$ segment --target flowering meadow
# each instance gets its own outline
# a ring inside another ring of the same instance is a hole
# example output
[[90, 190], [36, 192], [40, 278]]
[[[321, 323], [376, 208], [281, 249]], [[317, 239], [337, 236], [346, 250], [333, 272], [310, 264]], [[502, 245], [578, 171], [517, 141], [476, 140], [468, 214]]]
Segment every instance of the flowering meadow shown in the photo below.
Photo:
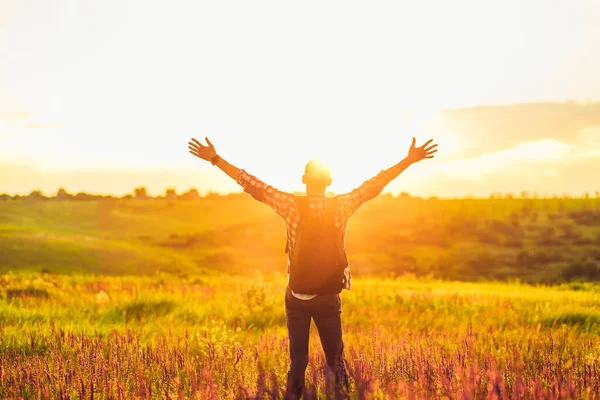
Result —
[[[8, 273], [0, 276], [0, 398], [85, 399], [193, 399], [282, 398], [289, 356], [283, 304], [285, 280], [282, 276], [257, 273], [252, 277], [221, 274], [197, 276], [158, 274], [151, 276], [58, 275], [33, 273]], [[472, 283], [405, 277], [393, 279], [356, 278], [352, 291], [342, 293], [345, 352], [351, 383], [350, 398], [462, 398], [555, 398], [600, 399], [600, 287], [591, 283], [573, 283], [556, 286], [534, 286], [518, 283]], [[306, 393], [306, 398], [325, 398], [332, 393], [315, 327], [312, 331]]]

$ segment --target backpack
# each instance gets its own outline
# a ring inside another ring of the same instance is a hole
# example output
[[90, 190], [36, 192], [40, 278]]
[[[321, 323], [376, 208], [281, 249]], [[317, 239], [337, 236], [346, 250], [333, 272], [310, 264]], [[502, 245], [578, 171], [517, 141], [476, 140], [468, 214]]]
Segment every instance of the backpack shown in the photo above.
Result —
[[290, 259], [290, 273], [289, 286], [293, 292], [308, 294], [339, 294], [345, 285], [345, 276], [344, 271], [348, 264], [345, 246], [345, 235], [340, 228], [336, 227], [334, 218], [338, 203], [337, 198], [326, 198], [327, 202], [324, 212], [316, 213], [310, 209], [308, 197], [296, 196], [296, 202], [300, 217], [296, 232], [295, 244]]

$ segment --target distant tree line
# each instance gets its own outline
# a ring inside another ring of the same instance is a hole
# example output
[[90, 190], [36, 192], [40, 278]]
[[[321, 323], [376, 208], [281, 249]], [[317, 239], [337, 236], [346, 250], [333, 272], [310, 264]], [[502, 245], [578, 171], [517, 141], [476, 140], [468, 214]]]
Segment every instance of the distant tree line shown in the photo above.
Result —
[[[243, 192], [224, 195], [214, 192], [209, 192], [205, 195], [201, 196], [196, 188], [192, 188], [185, 192], [178, 194], [174, 188], [166, 188], [164, 195], [151, 196], [147, 191], [146, 187], [142, 186], [134, 188], [133, 192], [120, 196], [92, 194], [84, 192], [79, 192], [75, 194], [69, 193], [63, 188], [59, 188], [54, 196], [46, 196], [39, 190], [34, 190], [27, 195], [18, 195], [0, 194], [0, 201], [25, 199], [33, 201], [56, 200], [79, 200], [127, 199], [146, 200], [156, 199], [179, 200], [195, 200], [203, 198], [230, 198], [238, 196], [243, 196]], [[489, 195], [490, 199], [565, 199], [573, 198], [569, 194], [555, 195], [550, 196], [546, 193], [541, 195], [523, 190], [520, 194], [516, 195], [512, 193], [502, 193], [496, 192]], [[600, 198], [600, 191], [595, 191], [593, 195], [586, 191], [581, 197], [585, 199]], [[421, 197], [413, 196], [406, 192], [402, 192], [396, 196], [400, 199], [421, 199]], [[438, 200], [437, 196], [430, 196], [429, 200]], [[336, 194], [328, 191], [327, 195], [332, 196]], [[389, 192], [383, 196], [393, 197]], [[469, 195], [464, 198], [475, 198]], [[304, 194], [301, 192], [294, 192], [297, 194]]]
[[34, 190], [27, 195], [18, 195], [0, 194], [0, 201], [17, 200], [42, 201], [52, 200], [65, 201], [107, 200], [113, 199], [124, 199], [149, 200], [156, 199], [179, 200], [196, 200], [202, 198], [206, 198], [225, 197], [229, 198], [242, 195], [242, 193], [238, 193], [225, 195], [221, 195], [215, 192], [208, 192], [205, 196], [201, 196], [196, 188], [192, 188], [185, 192], [178, 194], [174, 188], [166, 188], [164, 195], [151, 196], [144, 186], [134, 188], [133, 193], [129, 193], [122, 196], [106, 195], [92, 194], [84, 192], [79, 192], [75, 194], [69, 192], [63, 188], [59, 188], [54, 196], [46, 196], [39, 190]]
[[[511, 193], [507, 193], [503, 194], [498, 192], [492, 193], [489, 196], [490, 199], [540, 199], [538, 198], [547, 199], [563, 199], [576, 198], [578, 197], [573, 197], [566, 193], [560, 195], [556, 194], [550, 195], [547, 192], [542, 195], [536, 192], [523, 191], [522, 190], [518, 196]], [[600, 199], [600, 189], [599, 191], [595, 191], [593, 195], [589, 192], [584, 192], [580, 198], [586, 199], [590, 199], [594, 197], [597, 199]]]

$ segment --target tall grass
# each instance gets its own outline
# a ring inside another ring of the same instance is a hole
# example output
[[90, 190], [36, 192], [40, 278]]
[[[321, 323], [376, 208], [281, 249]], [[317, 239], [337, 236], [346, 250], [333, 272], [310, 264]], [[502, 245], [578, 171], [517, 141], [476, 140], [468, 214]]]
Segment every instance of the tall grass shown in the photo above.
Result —
[[[192, 277], [161, 275], [148, 277], [62, 276], [14, 274], [0, 276], [0, 398], [277, 398], [283, 395], [288, 359], [283, 298], [285, 279], [277, 275]], [[346, 358], [351, 378], [351, 398], [600, 398], [600, 292], [594, 284], [565, 285], [558, 287], [536, 287], [515, 283], [460, 283], [406, 278], [390, 280], [356, 279], [353, 291], [342, 293]], [[319, 340], [313, 328], [310, 347], [311, 354], [307, 380], [307, 398], [324, 397], [331, 393]]]

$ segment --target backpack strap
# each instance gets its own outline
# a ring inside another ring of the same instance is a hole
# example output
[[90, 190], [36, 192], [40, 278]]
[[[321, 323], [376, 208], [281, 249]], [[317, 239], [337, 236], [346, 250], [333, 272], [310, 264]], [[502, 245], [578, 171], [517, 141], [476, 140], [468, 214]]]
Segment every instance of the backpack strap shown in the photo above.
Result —
[[[300, 215], [304, 215], [308, 210], [309, 208], [308, 201], [308, 197], [306, 196], [295, 196], [295, 199], [296, 205], [300, 214]], [[289, 242], [286, 234], [286, 240], [285, 251], [286, 255], [290, 251], [289, 246]]]

